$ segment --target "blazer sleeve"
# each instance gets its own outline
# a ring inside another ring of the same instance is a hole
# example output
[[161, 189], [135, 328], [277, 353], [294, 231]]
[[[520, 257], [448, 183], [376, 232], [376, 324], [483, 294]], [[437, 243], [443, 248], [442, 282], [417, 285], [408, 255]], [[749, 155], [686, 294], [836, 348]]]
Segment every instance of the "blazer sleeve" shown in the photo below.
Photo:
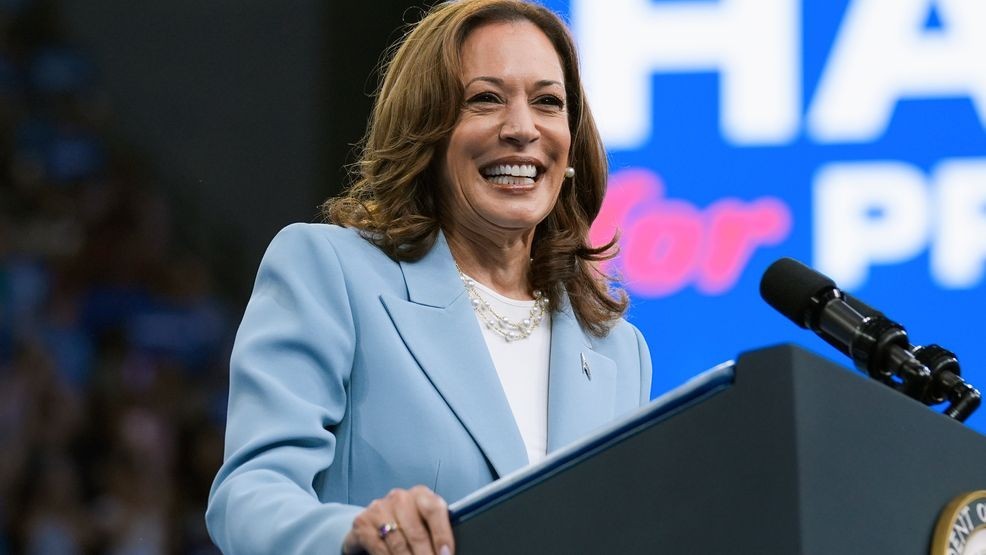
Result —
[[330, 431], [343, 419], [347, 404], [347, 388], [355, 351], [355, 327], [340, 261], [329, 240], [304, 223], [287, 227], [274, 238], [262, 260], [253, 291], [236, 338], [230, 362], [230, 390], [224, 461], [211, 489], [206, 518], [211, 537], [225, 554], [340, 552], [343, 539], [361, 507], [319, 501], [312, 482], [338, 457], [336, 436]]
[[636, 339], [640, 363], [640, 406], [644, 405], [650, 401], [651, 386], [653, 374], [652, 363], [648, 346], [642, 334], [636, 326], [632, 326]]

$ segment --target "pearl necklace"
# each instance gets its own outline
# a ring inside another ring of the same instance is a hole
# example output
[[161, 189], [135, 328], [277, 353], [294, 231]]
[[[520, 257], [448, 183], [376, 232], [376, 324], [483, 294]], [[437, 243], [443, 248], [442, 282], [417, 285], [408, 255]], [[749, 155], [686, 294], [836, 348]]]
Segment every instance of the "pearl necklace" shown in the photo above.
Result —
[[480, 294], [474, 280], [459, 270], [459, 275], [470, 298], [471, 305], [487, 328], [509, 342], [526, 339], [540, 325], [548, 305], [548, 301], [539, 290], [534, 290], [533, 295], [535, 300], [528, 317], [518, 322], [514, 322], [498, 313]]

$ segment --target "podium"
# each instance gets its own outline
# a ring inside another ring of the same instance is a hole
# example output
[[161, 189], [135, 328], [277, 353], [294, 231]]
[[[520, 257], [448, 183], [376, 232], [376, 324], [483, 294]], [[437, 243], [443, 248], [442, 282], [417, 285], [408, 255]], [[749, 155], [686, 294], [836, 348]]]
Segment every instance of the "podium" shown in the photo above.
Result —
[[986, 487], [986, 437], [873, 380], [791, 345], [745, 353], [732, 368], [718, 371], [687, 391], [659, 399], [629, 418], [542, 462], [498, 481], [450, 507], [458, 552], [465, 555], [493, 553], [909, 554], [928, 554], [939, 513], [955, 496]]

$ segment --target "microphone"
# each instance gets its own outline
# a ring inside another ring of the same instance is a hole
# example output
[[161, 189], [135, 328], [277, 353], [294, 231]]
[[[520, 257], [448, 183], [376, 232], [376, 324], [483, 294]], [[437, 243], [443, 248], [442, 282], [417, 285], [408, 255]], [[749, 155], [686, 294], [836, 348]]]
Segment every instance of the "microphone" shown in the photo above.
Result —
[[884, 318], [862, 315], [845, 300], [845, 296], [828, 277], [791, 258], [782, 258], [771, 265], [764, 274], [760, 286], [760, 292], [765, 301], [800, 327], [813, 331], [826, 341], [851, 358], [859, 369], [872, 377], [913, 397], [921, 393], [930, 381], [930, 371], [910, 352], [906, 332], [902, 327]]
[[936, 404], [948, 399], [951, 403], [945, 414], [960, 421], [968, 417], [979, 405], [980, 393], [959, 377], [958, 361], [952, 353], [937, 346], [914, 347], [910, 343], [905, 329], [866, 304], [842, 292], [830, 278], [791, 258], [783, 258], [773, 263], [765, 272], [760, 283], [760, 293], [766, 302], [801, 328], [812, 330], [828, 343], [852, 359], [857, 368], [873, 378], [926, 404]]

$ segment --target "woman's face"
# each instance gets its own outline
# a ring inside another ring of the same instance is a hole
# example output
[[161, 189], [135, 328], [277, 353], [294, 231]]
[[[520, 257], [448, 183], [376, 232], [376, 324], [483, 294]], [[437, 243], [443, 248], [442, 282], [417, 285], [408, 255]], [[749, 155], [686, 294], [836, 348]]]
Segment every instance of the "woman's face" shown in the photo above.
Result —
[[478, 27], [467, 36], [461, 48], [462, 83], [465, 101], [458, 121], [448, 141], [443, 161], [442, 176], [449, 222], [454, 229], [498, 236], [505, 233], [530, 231], [549, 214], [558, 197], [568, 162], [571, 139], [568, 122], [564, 76], [558, 55], [546, 35], [532, 23], [525, 20], [488, 24]]

